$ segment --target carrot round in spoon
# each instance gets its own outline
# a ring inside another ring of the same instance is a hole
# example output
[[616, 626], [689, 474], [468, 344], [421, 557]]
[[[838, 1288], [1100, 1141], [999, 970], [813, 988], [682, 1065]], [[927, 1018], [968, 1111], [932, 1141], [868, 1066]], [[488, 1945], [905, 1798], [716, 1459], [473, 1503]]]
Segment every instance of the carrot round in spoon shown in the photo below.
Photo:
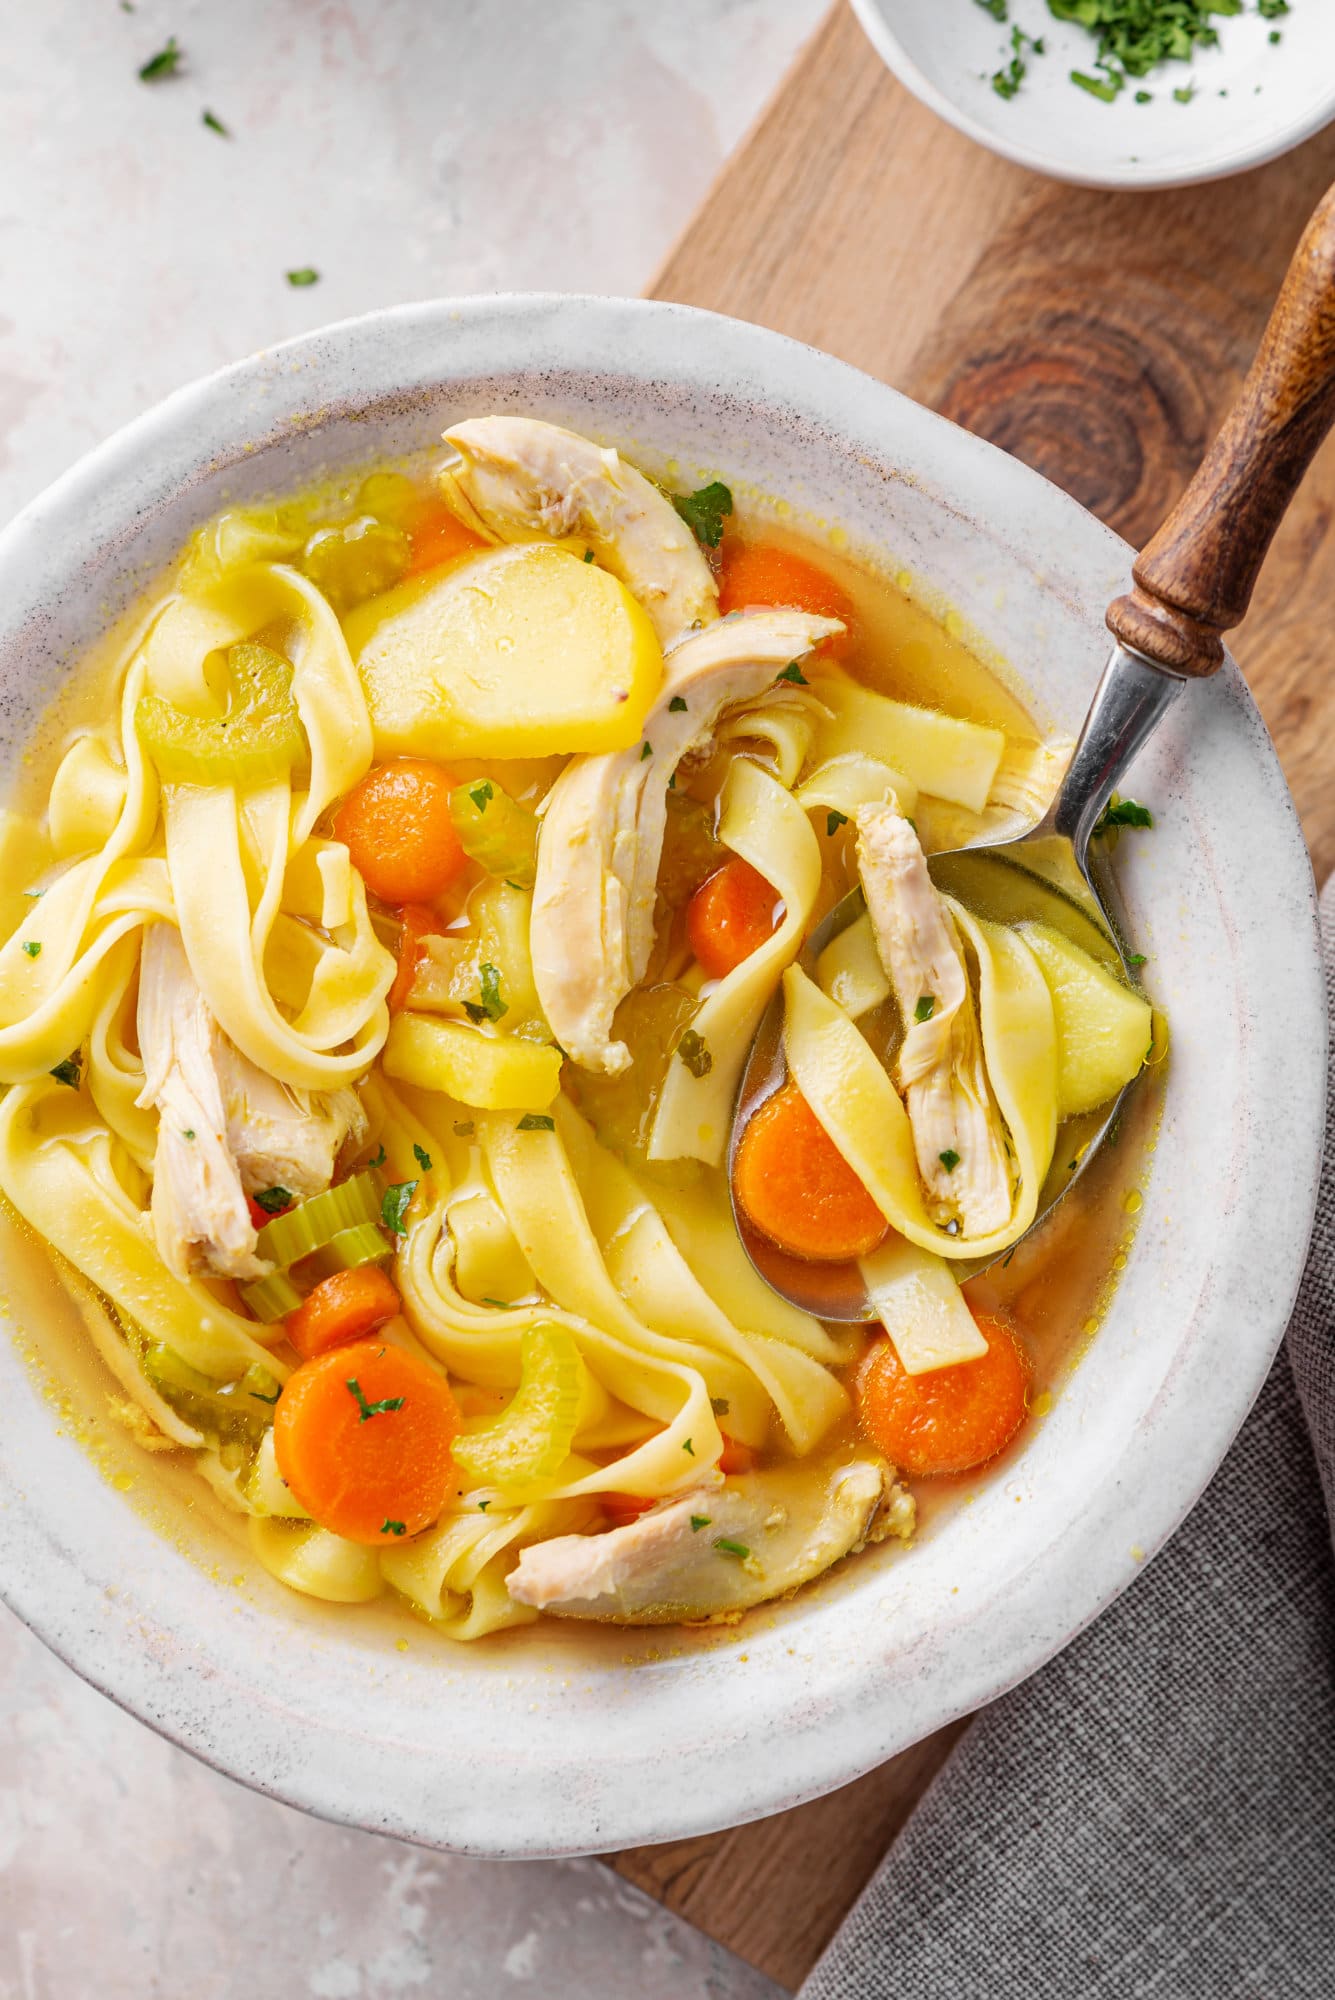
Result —
[[794, 1082], [789, 1082], [763, 1103], [744, 1129], [734, 1163], [734, 1189], [744, 1215], [760, 1233], [792, 1256], [816, 1262], [840, 1262], [866, 1255], [887, 1235], [888, 1223], [861, 1181], [839, 1152]]

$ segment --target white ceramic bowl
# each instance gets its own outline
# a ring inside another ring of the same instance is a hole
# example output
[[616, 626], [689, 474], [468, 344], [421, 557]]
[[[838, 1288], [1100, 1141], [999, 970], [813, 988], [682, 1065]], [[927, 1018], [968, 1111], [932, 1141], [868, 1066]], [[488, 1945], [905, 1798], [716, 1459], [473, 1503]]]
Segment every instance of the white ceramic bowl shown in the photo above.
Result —
[[[1309, 863], [1273, 748], [1233, 666], [1187, 694], [1137, 770], [1134, 789], [1156, 807], [1155, 834], [1125, 843], [1121, 878], [1154, 991], [1174, 1022], [1174, 1054], [1140, 1230], [1109, 1317], [1047, 1419], [971, 1506], [941, 1514], [910, 1553], [880, 1549], [737, 1632], [637, 1635], [540, 1626], [482, 1646], [456, 1647], [379, 1612], [328, 1608], [290, 1595], [250, 1563], [236, 1524], [209, 1512], [188, 1474], [152, 1476], [105, 1416], [100, 1375], [39, 1256], [11, 1229], [3, 1253], [13, 1338], [0, 1340], [0, 1587], [15, 1610], [80, 1672], [139, 1716], [233, 1776], [321, 1814], [451, 1849], [513, 1855], [596, 1850], [684, 1835], [770, 1812], [842, 1783], [1029, 1674], [1121, 1591], [1188, 1510], [1222, 1456], [1269, 1367], [1291, 1305], [1308, 1236], [1320, 1145], [1324, 1024]], [[1041, 715], [1069, 729], [1078, 725], [1107, 649], [1102, 607], [1126, 582], [1130, 552], [1072, 501], [1014, 460], [839, 363], [753, 327], [665, 304], [517, 296], [407, 307], [315, 333], [181, 391], [84, 459], [0, 537], [0, 749], [12, 763], [40, 705], [62, 682], [80, 647], [224, 499], [296, 487], [325, 470], [424, 445], [462, 414], [506, 408], [547, 415], [617, 441], [682, 482], [712, 474], [779, 494], [933, 584], [1020, 669]]]
[[[1335, 11], [1326, 0], [1295, 0], [1290, 13], [1270, 21], [1249, 5], [1244, 15], [1216, 18], [1220, 46], [1198, 51], [1192, 63], [1168, 62], [1106, 104], [1069, 82], [1072, 69], [1093, 75], [1096, 44], [1086, 28], [1052, 19], [1043, 0], [1011, 0], [1008, 21], [999, 24], [977, 0], [851, 0], [873, 47], [903, 84], [939, 115], [988, 148], [1040, 173], [1090, 187], [1152, 189], [1209, 180], [1255, 167], [1290, 150], [1335, 119]], [[1011, 29], [1016, 25], [1045, 44], [1044, 56], [1027, 56], [1024, 82], [1015, 96], [1005, 100], [992, 88], [991, 77], [1011, 61]], [[1185, 105], [1172, 94], [1187, 87], [1195, 93]], [[1136, 103], [1136, 90], [1150, 91], [1152, 102]]]

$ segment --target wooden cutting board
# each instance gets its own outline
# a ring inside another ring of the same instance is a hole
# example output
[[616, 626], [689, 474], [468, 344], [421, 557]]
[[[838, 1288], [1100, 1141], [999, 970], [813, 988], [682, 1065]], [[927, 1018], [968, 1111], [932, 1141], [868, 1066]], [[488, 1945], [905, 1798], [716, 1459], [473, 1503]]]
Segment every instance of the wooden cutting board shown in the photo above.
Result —
[[[1275, 165], [1221, 184], [1160, 194], [1118, 195], [1065, 188], [998, 160], [931, 116], [887, 74], [843, 4], [826, 20], [670, 257], [652, 293], [756, 321], [832, 352], [927, 403], [1042, 470], [1138, 546], [1150, 535], [1186, 482], [1244, 373], [1304, 222], [1335, 175], [1335, 127]], [[618, 1855], [615, 1868], [790, 1988], [800, 1983], [959, 1735], [959, 1726], [921, 1744], [837, 1795], [739, 1830]], [[1302, 816], [1320, 880], [1335, 867], [1335, 673], [1330, 660], [1335, 591], [1335, 447], [1326, 448], [1280, 535], [1236, 651], [1277, 744]]]

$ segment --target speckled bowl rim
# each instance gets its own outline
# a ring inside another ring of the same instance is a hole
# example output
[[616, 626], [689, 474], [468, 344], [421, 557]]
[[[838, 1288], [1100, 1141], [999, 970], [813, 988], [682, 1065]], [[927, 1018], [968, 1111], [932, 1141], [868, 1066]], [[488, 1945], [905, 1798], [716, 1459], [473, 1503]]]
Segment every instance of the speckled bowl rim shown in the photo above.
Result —
[[[765, 1815], [841, 1785], [1029, 1675], [1113, 1600], [1184, 1517], [1217, 1467], [1267, 1374], [1297, 1292], [1314, 1208], [1323, 1129], [1325, 1010], [1312, 875], [1291, 799], [1263, 726], [1231, 663], [1218, 684], [1219, 741], [1254, 788], [1259, 860], [1267, 885], [1259, 939], [1239, 946], [1288, 996], [1283, 1025], [1233, 995], [1243, 1062], [1273, 1081], [1273, 1094], [1233, 1107], [1239, 1158], [1223, 1213], [1206, 1220], [1214, 1253], [1153, 1398], [1117, 1466], [1101, 1468], [1091, 1493], [1000, 1597], [896, 1647], [891, 1613], [910, 1569], [891, 1572], [886, 1633], [847, 1644], [852, 1598], [834, 1591], [798, 1599], [817, 1650], [789, 1668], [766, 1631], [748, 1642], [762, 1669], [744, 1684], [710, 1652], [571, 1682], [553, 1699], [532, 1679], [513, 1697], [499, 1674], [462, 1740], [429, 1741], [402, 1701], [379, 1734], [344, 1699], [336, 1673], [291, 1687], [267, 1687], [222, 1617], [188, 1656], [171, 1622], [176, 1581], [154, 1592], [113, 1589], [116, 1520], [64, 1519], [41, 1439], [20, 1438], [0, 1396], [0, 1594], [27, 1625], [85, 1678], [170, 1739], [247, 1784], [322, 1816], [455, 1851], [508, 1856], [587, 1852], [683, 1836]], [[510, 353], [531, 339], [552, 364], [632, 375], [647, 399], [735, 385], [882, 468], [901, 438], [903, 467], [882, 472], [888, 489], [932, 481], [948, 517], [955, 489], [989, 492], [1009, 526], [990, 530], [1018, 564], [1033, 562], [1018, 525], [1029, 514], [1059, 554], [1043, 587], [1063, 617], [1083, 619], [1082, 672], [1089, 678], [1101, 607], [1087, 600], [1129, 567], [1130, 551], [1075, 503], [1022, 465], [836, 360], [761, 329], [685, 307], [631, 300], [505, 295], [404, 306], [319, 330], [185, 387], [87, 455], [0, 534], [0, 590], [31, 598], [134, 534], [147, 464], [164, 492], [284, 423], [318, 429], [323, 410], [308, 391], [329, 355], [382, 402], [397, 390], [381, 348], [492, 336]], [[19, 1361], [0, 1342], [0, 1389], [20, 1394]], [[434, 1684], [447, 1704], [468, 1678], [442, 1668]], [[1266, 1254], [1246, 1254], [1239, 1212]], [[1126, 1539], [1132, 1494], [1136, 1544]]]

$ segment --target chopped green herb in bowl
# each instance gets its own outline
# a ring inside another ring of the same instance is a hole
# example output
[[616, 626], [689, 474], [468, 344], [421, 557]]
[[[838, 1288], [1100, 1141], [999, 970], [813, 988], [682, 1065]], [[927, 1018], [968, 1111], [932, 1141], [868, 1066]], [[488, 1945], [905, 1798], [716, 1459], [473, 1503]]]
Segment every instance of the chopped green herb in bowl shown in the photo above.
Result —
[[1177, 186], [1237, 173], [1285, 153], [1335, 119], [1335, 6], [1321, 0], [851, 0], [873, 44], [905, 86], [976, 142], [1034, 171], [1087, 186], [1132, 189]]

